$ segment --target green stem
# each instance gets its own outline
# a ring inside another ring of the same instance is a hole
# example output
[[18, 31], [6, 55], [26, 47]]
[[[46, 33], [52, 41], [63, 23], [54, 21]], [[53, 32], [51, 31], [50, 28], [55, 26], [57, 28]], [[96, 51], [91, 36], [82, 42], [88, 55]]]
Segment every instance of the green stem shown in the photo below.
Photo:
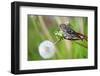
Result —
[[54, 41], [54, 45], [55, 45], [62, 40], [61, 39], [61, 38], [55, 42]]
[[88, 47], [78, 42], [74, 42], [77, 44], [84, 47], [84, 48], [88, 48]]
[[[87, 46], [78, 42], [73, 41], [75, 42], [75, 43], [85, 48], [89, 48]], [[55, 42], [54, 41], [54, 45], [55, 45], [63, 39], [61, 38]]]

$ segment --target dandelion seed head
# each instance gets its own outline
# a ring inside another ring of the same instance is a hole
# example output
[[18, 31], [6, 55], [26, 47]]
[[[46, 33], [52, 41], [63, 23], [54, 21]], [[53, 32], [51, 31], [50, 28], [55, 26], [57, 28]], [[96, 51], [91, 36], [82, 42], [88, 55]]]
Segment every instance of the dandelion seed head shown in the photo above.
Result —
[[46, 40], [42, 42], [41, 42], [39, 46], [39, 52], [40, 56], [44, 59], [48, 59], [54, 57], [56, 50], [54, 44], [50, 41]]

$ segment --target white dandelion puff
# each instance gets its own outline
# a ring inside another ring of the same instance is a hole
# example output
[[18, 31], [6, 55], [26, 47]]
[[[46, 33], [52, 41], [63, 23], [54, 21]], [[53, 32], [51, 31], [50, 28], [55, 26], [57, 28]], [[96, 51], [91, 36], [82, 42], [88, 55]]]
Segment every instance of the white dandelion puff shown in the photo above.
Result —
[[41, 42], [39, 46], [39, 52], [40, 56], [44, 59], [48, 59], [54, 57], [56, 50], [54, 44], [50, 41], [46, 40], [42, 42]]

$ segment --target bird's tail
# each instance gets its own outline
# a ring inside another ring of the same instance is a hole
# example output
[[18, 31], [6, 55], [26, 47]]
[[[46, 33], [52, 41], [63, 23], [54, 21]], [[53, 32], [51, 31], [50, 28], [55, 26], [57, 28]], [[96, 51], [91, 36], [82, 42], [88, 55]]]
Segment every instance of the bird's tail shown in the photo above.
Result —
[[77, 35], [81, 40], [86, 39], [84, 40], [88, 41], [88, 37], [80, 33], [77, 33]]

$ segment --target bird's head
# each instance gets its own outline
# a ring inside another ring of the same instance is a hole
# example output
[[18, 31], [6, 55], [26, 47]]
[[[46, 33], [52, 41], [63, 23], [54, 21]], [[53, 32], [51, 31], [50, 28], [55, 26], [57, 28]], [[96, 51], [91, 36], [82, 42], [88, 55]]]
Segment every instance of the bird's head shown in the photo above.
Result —
[[61, 29], [65, 29], [67, 27], [66, 24], [62, 24], [59, 26]]

